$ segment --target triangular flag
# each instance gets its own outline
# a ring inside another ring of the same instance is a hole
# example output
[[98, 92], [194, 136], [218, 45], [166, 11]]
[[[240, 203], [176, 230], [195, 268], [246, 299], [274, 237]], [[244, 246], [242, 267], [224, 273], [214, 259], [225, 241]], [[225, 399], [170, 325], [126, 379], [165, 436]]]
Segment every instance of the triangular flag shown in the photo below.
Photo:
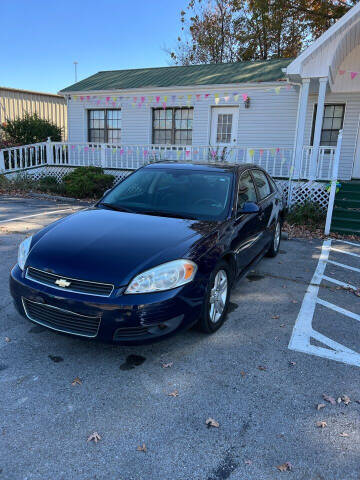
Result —
[[160, 100], [160, 96], [156, 96], [156, 101], [158, 104]]
[[167, 106], [166, 102], [163, 102], [162, 106], [165, 111], [166, 108], [166, 104]]
[[246, 94], [242, 94], [243, 101], [246, 101], [248, 99], [248, 95]]
[[145, 96], [142, 96], [141, 99], [141, 103], [144, 103], [145, 101]]
[[196, 99], [198, 102], [201, 98], [201, 94], [196, 94]]
[[220, 100], [219, 95], [220, 94], [216, 93], [214, 95], [215, 100], [215, 104], [218, 104]]
[[208, 98], [210, 94], [208, 93], [204, 95], [205, 99], [207, 99]]
[[230, 96], [229, 95], [225, 95], [224, 98], [225, 102], [228, 102], [230, 98]]
[[264, 150], [262, 149], [260, 149], [259, 154], [260, 152], [260, 156], [261, 158], [264, 153]]
[[249, 152], [250, 158], [253, 158], [255, 151], [254, 153], [254, 149], [250, 149]]
[[237, 102], [239, 98], [239, 94], [234, 94], [234, 98], [235, 102]]
[[281, 86], [277, 87], [274, 89], [276, 94], [278, 95], [279, 94], [281, 90]]
[[350, 75], [352, 80], [355, 79], [355, 78], [358, 74], [360, 72], [350, 72]]
[[347, 72], [345, 70], [339, 70], [339, 75], [343, 75]]
[[168, 96], [164, 96], [164, 103], [167, 103]]
[[110, 101], [110, 97], [106, 97], [106, 102], [109, 102]]

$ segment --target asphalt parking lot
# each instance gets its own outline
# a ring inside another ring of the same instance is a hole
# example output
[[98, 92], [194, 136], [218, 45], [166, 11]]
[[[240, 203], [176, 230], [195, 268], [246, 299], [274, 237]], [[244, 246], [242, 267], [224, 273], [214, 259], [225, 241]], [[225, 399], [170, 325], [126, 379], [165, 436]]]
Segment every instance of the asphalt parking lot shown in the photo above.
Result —
[[[8, 292], [8, 274], [16, 260], [18, 243], [26, 236], [53, 221], [84, 207], [35, 199], [0, 197], [0, 392], [0, 479], [13, 480], [93, 480], [210, 480], [237, 479], [254, 480], [287, 478], [309, 480], [359, 480], [360, 476], [360, 334], [360, 298], [352, 292], [360, 286], [360, 245], [335, 242], [289, 240], [282, 242], [279, 255], [274, 259], [265, 258], [233, 290], [227, 322], [215, 335], [208, 336], [192, 330], [157, 344], [137, 347], [123, 347], [101, 344], [61, 335], [26, 321], [15, 312]], [[216, 420], [220, 426], [207, 428], [205, 421], [209, 418]], [[102, 437], [97, 443], [87, 440], [95, 431]]]

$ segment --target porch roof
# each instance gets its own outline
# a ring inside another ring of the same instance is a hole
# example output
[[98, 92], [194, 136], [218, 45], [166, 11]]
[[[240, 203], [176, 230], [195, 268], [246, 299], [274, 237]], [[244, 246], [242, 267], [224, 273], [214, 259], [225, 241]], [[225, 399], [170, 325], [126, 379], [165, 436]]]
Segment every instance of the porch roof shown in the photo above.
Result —
[[220, 64], [212, 64], [135, 69], [127, 70], [101, 71], [62, 90], [61, 93], [85, 91], [116, 90], [141, 88], [206, 85], [267, 82], [286, 80], [282, 69], [288, 66], [292, 59], [275, 59], [264, 61], [255, 61]]

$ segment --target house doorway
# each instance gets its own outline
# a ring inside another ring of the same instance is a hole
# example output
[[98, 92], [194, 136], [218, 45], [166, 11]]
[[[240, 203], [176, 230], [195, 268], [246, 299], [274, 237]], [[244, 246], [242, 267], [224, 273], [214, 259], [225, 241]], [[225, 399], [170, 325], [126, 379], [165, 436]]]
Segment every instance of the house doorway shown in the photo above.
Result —
[[210, 143], [212, 146], [227, 147], [235, 146], [237, 144], [238, 132], [238, 121], [239, 107], [213, 107], [211, 114], [211, 122]]

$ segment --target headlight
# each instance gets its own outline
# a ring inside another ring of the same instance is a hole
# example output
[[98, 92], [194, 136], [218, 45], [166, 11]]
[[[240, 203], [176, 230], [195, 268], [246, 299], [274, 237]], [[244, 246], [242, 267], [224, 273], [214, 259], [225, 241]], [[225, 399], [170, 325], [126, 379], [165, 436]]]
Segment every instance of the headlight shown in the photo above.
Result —
[[32, 240], [32, 236], [31, 236], [27, 238], [20, 244], [18, 252], [18, 264], [21, 270], [23, 270], [29, 252], [30, 246]]
[[131, 282], [125, 292], [127, 294], [147, 293], [167, 290], [175, 288], [190, 282], [193, 280], [197, 270], [197, 265], [190, 260], [180, 259], [163, 264], [146, 271], [136, 276]]

